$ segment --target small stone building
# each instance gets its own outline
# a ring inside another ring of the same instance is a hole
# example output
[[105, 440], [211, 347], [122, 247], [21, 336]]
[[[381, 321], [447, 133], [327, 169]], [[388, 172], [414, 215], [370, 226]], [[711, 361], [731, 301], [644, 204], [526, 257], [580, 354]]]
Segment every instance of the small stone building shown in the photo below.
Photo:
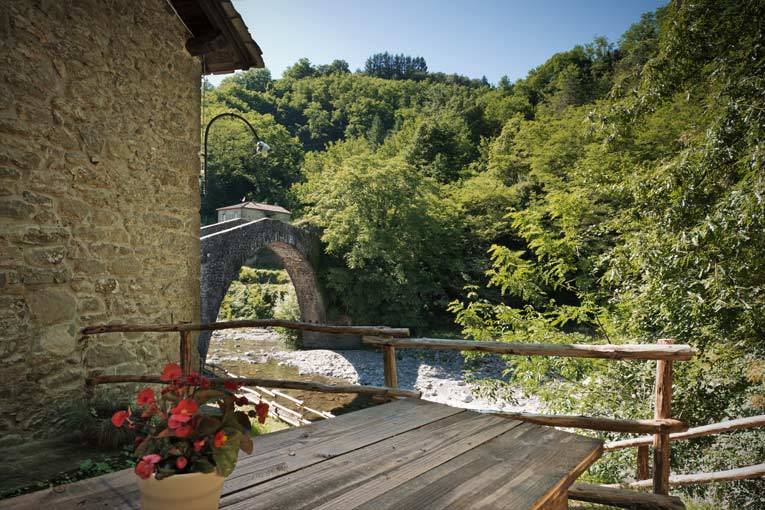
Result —
[[281, 206], [263, 203], [249, 201], [220, 208], [217, 209], [218, 217], [218, 222], [226, 221], [234, 219], [242, 219], [252, 221], [264, 218], [269, 218], [279, 220], [288, 223], [291, 221], [291, 212]]
[[0, 0], [0, 331], [0, 446], [20, 441], [48, 428], [59, 406], [83, 399], [85, 374], [154, 373], [167, 361], [179, 359], [177, 335], [112, 334], [82, 338], [81, 327], [108, 322], [171, 322], [197, 320], [200, 311], [199, 260], [200, 91], [202, 74], [264, 66], [260, 52], [230, 0]]

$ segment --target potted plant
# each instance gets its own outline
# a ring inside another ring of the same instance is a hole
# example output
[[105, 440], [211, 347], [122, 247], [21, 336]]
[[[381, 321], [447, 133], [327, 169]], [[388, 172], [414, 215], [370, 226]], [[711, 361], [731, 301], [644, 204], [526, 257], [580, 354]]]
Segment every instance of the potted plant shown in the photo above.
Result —
[[234, 393], [241, 387], [234, 382], [226, 382], [223, 388], [212, 388], [210, 380], [194, 372], [184, 376], [178, 364], [167, 364], [159, 378], [167, 384], [158, 397], [152, 388], [141, 389], [136, 398], [136, 407], [115, 412], [111, 420], [116, 427], [129, 427], [137, 433], [135, 453], [137, 460], [135, 469], [141, 494], [142, 510], [210, 510], [217, 509], [224, 478], [234, 470], [239, 450], [251, 454], [253, 448], [250, 417], [256, 418], [263, 424], [268, 411], [268, 404], [258, 403], [246, 411], [240, 408], [252, 405], [247, 399]]

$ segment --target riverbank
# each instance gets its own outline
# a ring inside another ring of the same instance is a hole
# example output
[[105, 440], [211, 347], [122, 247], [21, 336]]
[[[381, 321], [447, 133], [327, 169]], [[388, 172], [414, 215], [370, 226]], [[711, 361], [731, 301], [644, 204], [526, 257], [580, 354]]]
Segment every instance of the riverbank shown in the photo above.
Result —
[[[217, 330], [212, 336], [208, 361], [240, 372], [247, 369], [246, 365], [251, 365], [253, 371], [258, 372], [258, 364], [265, 368], [274, 364], [294, 368], [301, 377], [315, 376], [324, 377], [331, 381], [370, 385], [384, 385], [382, 353], [372, 350], [343, 350], [334, 351], [325, 349], [290, 351], [284, 349], [275, 333], [264, 329]], [[476, 382], [482, 379], [500, 379], [506, 366], [500, 358], [492, 356], [483, 357], [472, 365], [458, 351], [397, 350], [398, 381], [401, 388], [421, 391], [424, 399], [456, 407], [479, 410], [493, 410], [539, 412], [542, 407], [537, 399], [524, 395], [519, 391], [507, 391], [491, 399], [480, 394]]]

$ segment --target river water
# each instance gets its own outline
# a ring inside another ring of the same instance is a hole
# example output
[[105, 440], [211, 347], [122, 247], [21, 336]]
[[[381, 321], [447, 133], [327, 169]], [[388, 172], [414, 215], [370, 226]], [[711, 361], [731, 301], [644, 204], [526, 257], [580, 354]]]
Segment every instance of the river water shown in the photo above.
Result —
[[[276, 333], [267, 329], [252, 328], [235, 331], [216, 331], [211, 340], [208, 359], [212, 363], [238, 376], [303, 381], [311, 381], [328, 384], [348, 384], [347, 380], [341, 378], [313, 373], [302, 373], [298, 367], [279, 360], [285, 353], [289, 353]], [[341, 414], [373, 405], [371, 398], [367, 396], [351, 394], [335, 394], [296, 390], [279, 390], [305, 402], [306, 406], [323, 411], [328, 411], [334, 414]], [[314, 415], [308, 418], [315, 419]]]
[[[249, 329], [216, 331], [211, 340], [208, 361], [224, 368], [237, 375], [342, 384], [384, 385], [382, 353], [371, 349], [351, 350], [286, 350], [277, 334], [268, 329]], [[414, 389], [422, 392], [422, 398], [456, 407], [478, 410], [541, 412], [539, 401], [510, 388], [489, 397], [480, 391], [480, 379], [502, 380], [507, 367], [503, 360], [495, 356], [485, 356], [471, 363], [465, 360], [459, 352], [445, 351], [398, 349], [397, 354], [397, 370], [399, 386], [404, 389]], [[372, 405], [371, 398], [340, 394], [329, 394], [289, 390], [290, 394], [305, 401], [306, 406], [338, 414]]]

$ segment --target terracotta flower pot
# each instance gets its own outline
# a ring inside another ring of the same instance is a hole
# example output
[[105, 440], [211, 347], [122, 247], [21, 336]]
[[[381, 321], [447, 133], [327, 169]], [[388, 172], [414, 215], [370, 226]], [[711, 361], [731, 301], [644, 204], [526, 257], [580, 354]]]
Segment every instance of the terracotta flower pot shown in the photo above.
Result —
[[141, 495], [141, 510], [218, 510], [224, 478], [214, 473], [193, 473], [176, 475], [157, 481], [154, 475], [147, 479], [137, 479]]

